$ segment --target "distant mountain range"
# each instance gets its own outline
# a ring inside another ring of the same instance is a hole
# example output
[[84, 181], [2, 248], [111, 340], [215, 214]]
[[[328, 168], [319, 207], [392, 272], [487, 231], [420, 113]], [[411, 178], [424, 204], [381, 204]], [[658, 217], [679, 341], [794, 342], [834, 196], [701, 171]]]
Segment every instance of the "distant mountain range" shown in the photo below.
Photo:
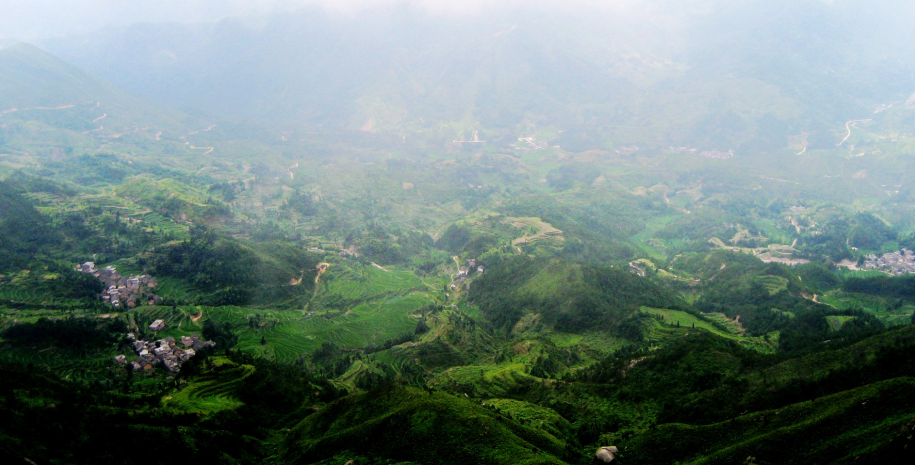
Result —
[[615, 15], [542, 14], [535, 10], [495, 13], [490, 17], [445, 18], [408, 11], [342, 16], [311, 9], [249, 21], [230, 19], [208, 24], [145, 24], [41, 43], [46, 50], [131, 91], [177, 108], [196, 108], [270, 123], [292, 121], [314, 127], [412, 135], [422, 133], [433, 139], [452, 140], [480, 129], [481, 139], [504, 143], [537, 131], [561, 132], [554, 142], [574, 151], [636, 143], [645, 146], [688, 145], [706, 149], [736, 150], [739, 156], [785, 148], [791, 135], [829, 141], [845, 121], [868, 115], [876, 105], [905, 100], [915, 89], [915, 52], [907, 44], [915, 43], [912, 30], [899, 24], [915, 17], [915, 8], [907, 2], [714, 0], [688, 6], [666, 0], [654, 0]]

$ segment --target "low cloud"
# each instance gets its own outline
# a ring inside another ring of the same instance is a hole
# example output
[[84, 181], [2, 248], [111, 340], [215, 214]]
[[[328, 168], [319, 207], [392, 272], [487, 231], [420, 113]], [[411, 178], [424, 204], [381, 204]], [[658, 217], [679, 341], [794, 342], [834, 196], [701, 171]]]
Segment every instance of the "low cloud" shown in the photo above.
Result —
[[109, 0], [0, 0], [0, 37], [15, 38], [25, 40], [56, 37], [89, 32], [108, 26], [121, 26], [141, 22], [193, 22], [214, 21], [227, 17], [246, 17], [310, 7], [317, 7], [345, 14], [355, 14], [366, 10], [396, 8], [407, 8], [435, 15], [460, 15], [483, 14], [506, 8], [547, 9], [617, 8], [639, 2], [639, 0], [568, 0], [561, 2], [541, 0], [167, 0], [145, 1]]

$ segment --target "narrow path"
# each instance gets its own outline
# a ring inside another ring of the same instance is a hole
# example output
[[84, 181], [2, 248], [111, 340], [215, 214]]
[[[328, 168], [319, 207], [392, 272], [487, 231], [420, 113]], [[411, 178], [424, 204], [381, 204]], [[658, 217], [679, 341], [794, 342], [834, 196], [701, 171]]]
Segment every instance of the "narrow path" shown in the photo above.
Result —
[[[206, 155], [214, 151], [214, 147], [199, 147], [191, 145], [190, 144], [189, 148], [195, 150], [207, 150], [200, 155]], [[185, 143], [188, 144], [190, 143]]]
[[101, 116], [93, 120], [92, 122], [95, 123], [107, 117], [107, 113], [106, 113]]
[[207, 132], [211, 130], [215, 127], [216, 127], [216, 124], [214, 124], [205, 129], [197, 131], [193, 131], [187, 134], [188, 135], [192, 135], [197, 134], [201, 132]]
[[390, 270], [388, 270], [377, 264], [373, 262], [372, 261], [371, 265], [376, 268], [386, 272], [390, 272]]
[[198, 315], [190, 317], [191, 321], [196, 323], [197, 322], [203, 317], [203, 311], [201, 310]]
[[42, 107], [24, 108], [20, 108], [14, 107], [4, 110], [0, 111], [0, 115], [21, 111], [38, 110], [60, 110], [72, 108], [76, 106], [75, 104], [66, 104], [53, 107]]

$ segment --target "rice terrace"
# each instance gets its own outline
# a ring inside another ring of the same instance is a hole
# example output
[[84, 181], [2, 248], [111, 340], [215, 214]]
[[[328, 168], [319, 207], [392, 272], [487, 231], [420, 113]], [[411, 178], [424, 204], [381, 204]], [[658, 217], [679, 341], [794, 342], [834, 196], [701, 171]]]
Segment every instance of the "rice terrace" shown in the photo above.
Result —
[[915, 49], [915, 2], [880, 0], [656, 0], [540, 2], [431, 0], [352, 2], [235, 1], [129, 2], [48, 0], [0, 6], [0, 464], [467, 465], [850, 465], [915, 463]]

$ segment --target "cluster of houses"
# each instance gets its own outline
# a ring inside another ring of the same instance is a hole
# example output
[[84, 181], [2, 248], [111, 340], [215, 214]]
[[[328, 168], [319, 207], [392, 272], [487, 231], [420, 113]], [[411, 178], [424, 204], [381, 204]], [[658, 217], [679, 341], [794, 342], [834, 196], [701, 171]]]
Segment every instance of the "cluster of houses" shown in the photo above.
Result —
[[860, 268], [867, 270], [876, 270], [886, 272], [893, 275], [902, 275], [915, 273], [915, 252], [907, 249], [900, 250], [902, 251], [884, 254], [879, 257], [873, 254], [866, 256], [864, 262]]
[[483, 274], [486, 268], [482, 265], [477, 265], [475, 258], [466, 260], [467, 265], [460, 267], [454, 281], [451, 285], [452, 290], [456, 289], [464, 283], [470, 274], [474, 271], [478, 274]]
[[726, 152], [715, 149], [715, 150], [702, 151], [699, 155], [705, 158], [712, 159], [727, 159], [732, 158], [734, 155], [733, 149]]
[[670, 146], [669, 151], [676, 153], [684, 153], [695, 154], [699, 153], [697, 148], [683, 147], [676, 147]]
[[534, 136], [528, 137], [518, 137], [519, 144], [511, 144], [515, 149], [527, 152], [528, 151], [543, 149], [549, 148], [549, 141], [547, 140], [538, 141]]
[[701, 156], [705, 158], [714, 159], [725, 159], [732, 158], [734, 155], [733, 149], [726, 152], [717, 149], [701, 151], [697, 148], [683, 147], [676, 147], [670, 146], [669, 151], [676, 153], [684, 153]]
[[[176, 373], [180, 370], [181, 365], [196, 355], [199, 350], [216, 345], [214, 341], [202, 341], [196, 334], [181, 337], [180, 343], [170, 336], [153, 342], [142, 340], [137, 340], [133, 333], [128, 333], [127, 337], [137, 354], [137, 358], [129, 363], [132, 370], [136, 372], [143, 371], [148, 371], [161, 364], [169, 372]], [[156, 320], [149, 326], [149, 330], [158, 331], [164, 328], [165, 324], [163, 320]], [[118, 355], [113, 359], [121, 365], [127, 365], [128, 363], [125, 355]]]
[[162, 298], [151, 291], [158, 285], [158, 281], [154, 278], [147, 275], [143, 275], [128, 277], [122, 276], [112, 265], [101, 269], [96, 268], [95, 262], [87, 262], [77, 267], [78, 271], [95, 276], [107, 286], [100, 295], [103, 300], [115, 307], [122, 307], [133, 308], [143, 303], [154, 305], [161, 303]]

